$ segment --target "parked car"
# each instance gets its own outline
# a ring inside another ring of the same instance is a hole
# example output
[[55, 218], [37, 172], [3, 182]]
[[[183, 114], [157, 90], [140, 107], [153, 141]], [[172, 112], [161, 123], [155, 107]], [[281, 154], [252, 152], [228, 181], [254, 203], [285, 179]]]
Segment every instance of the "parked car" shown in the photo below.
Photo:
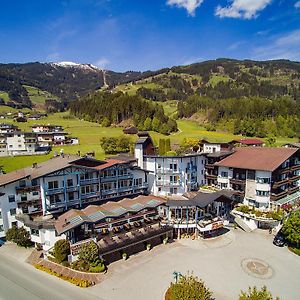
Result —
[[279, 247], [281, 247], [285, 246], [286, 242], [284, 235], [282, 232], [283, 231], [279, 231], [274, 238], [273, 243], [275, 245]]

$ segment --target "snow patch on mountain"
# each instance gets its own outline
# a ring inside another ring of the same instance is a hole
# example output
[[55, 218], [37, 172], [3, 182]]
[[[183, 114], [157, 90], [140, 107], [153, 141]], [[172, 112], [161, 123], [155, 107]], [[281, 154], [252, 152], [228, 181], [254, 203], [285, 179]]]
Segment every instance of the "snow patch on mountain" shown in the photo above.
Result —
[[101, 71], [103, 70], [99, 68], [94, 65], [90, 64], [83, 64], [72, 62], [66, 61], [62, 61], [64, 62], [55, 62], [49, 63], [53, 66], [63, 67], [68, 68], [80, 68], [85, 70], [96, 71]]

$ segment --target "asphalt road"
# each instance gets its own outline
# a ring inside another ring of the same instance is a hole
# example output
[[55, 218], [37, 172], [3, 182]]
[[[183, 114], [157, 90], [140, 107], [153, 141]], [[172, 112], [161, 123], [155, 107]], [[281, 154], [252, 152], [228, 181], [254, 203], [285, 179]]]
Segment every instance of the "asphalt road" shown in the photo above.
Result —
[[79, 299], [83, 299], [87, 300], [92, 299], [100, 299], [102, 298], [89, 295], [87, 289], [83, 289], [45, 273], [35, 269], [31, 266], [23, 262], [15, 261], [10, 257], [0, 254], [0, 299], [11, 300], [32, 300], [43, 299], [47, 300], [54, 299], [65, 299], [63, 300], [72, 299], [74, 300]]

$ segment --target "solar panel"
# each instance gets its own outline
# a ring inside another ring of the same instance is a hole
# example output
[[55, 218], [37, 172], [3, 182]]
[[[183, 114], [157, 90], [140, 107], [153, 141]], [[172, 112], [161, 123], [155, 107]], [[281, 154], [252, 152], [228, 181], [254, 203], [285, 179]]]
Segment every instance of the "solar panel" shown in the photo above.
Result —
[[112, 211], [112, 212], [118, 215], [122, 214], [126, 212], [127, 212], [127, 210], [123, 208], [116, 208], [110, 211]]
[[149, 201], [146, 203], [150, 206], [155, 206], [159, 204], [161, 202], [157, 200], [155, 200], [154, 199]]
[[98, 211], [94, 213], [89, 215], [88, 217], [93, 221], [103, 219], [101, 218], [105, 218], [105, 214], [100, 211]]
[[77, 216], [72, 217], [69, 222], [69, 223], [73, 225], [77, 223], [79, 223], [83, 220], [81, 216], [77, 215]]
[[139, 203], [137, 203], [130, 206], [133, 210], [139, 210], [143, 208], [145, 206]]

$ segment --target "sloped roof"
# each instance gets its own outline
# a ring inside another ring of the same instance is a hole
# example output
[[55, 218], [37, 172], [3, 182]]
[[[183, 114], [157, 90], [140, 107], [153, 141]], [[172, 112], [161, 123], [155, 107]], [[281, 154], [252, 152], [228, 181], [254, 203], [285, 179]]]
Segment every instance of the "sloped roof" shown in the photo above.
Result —
[[21, 169], [5, 174], [0, 175], [0, 186], [1, 186], [29, 177], [32, 179], [38, 178], [45, 175], [56, 171], [64, 168], [68, 166], [73, 162], [81, 158], [77, 156], [71, 155], [65, 155], [64, 157], [60, 156], [51, 158], [50, 160], [37, 164], [36, 167], [29, 167]]
[[245, 169], [256, 170], [270, 171], [271, 172], [278, 168], [281, 164], [298, 151], [298, 148], [285, 148], [281, 147], [276, 148], [248, 147], [243, 148], [237, 148], [233, 154], [223, 159], [214, 165], [228, 167]]
[[239, 143], [247, 145], [262, 145], [263, 143], [263, 141], [258, 139], [241, 139], [240, 138]]
[[82, 210], [77, 210], [73, 209], [61, 215], [55, 223], [55, 227], [59, 235], [60, 234], [78, 226], [84, 223], [94, 223], [98, 222], [107, 217], [119, 217], [129, 212], [138, 212], [146, 208], [153, 208], [158, 206], [166, 202], [166, 200], [162, 198], [150, 195], [146, 196], [145, 195], [141, 195], [132, 199], [126, 198], [120, 201], [116, 202], [108, 202], [104, 204], [100, 205], [91, 205], [87, 207]]

